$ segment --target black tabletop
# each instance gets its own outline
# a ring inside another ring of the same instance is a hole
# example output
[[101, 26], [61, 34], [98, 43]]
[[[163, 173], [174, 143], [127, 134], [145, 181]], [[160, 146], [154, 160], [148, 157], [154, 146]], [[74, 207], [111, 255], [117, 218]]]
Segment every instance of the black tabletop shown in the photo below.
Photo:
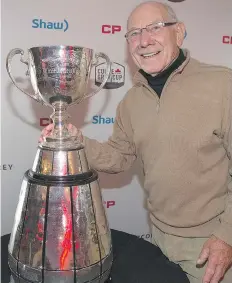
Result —
[[[186, 275], [179, 266], [169, 261], [162, 253], [160, 249], [148, 242], [136, 236], [123, 232], [115, 230], [112, 230], [112, 240], [114, 260], [111, 273], [112, 283], [190, 283]], [[10, 234], [1, 237], [1, 283], [10, 283], [10, 273], [7, 261], [7, 251]]]

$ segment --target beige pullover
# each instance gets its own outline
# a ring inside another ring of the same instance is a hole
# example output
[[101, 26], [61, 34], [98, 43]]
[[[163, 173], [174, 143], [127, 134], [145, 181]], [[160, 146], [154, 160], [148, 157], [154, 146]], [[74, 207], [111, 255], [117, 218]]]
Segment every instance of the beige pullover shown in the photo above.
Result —
[[148, 85], [144, 77], [139, 72], [135, 77], [135, 84], [128, 92], [118, 106], [112, 135], [107, 142], [101, 143], [92, 139], [84, 138], [87, 156], [91, 167], [97, 170], [112, 173], [116, 173], [124, 171], [131, 167], [136, 158], [141, 159], [145, 176], [144, 186], [148, 193], [148, 208], [152, 222], [164, 232], [185, 237], [208, 237], [213, 234], [232, 245], [232, 178], [228, 171], [232, 166], [232, 70], [226, 68], [204, 64], [190, 57], [189, 52], [185, 51], [187, 57], [185, 62], [171, 75], [165, 85], [160, 100], [157, 95]]

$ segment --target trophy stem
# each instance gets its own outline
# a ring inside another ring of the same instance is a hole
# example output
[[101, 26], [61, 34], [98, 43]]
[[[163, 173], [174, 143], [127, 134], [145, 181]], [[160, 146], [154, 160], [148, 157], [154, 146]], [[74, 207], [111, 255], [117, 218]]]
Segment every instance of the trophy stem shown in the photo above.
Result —
[[67, 122], [70, 116], [67, 112], [68, 103], [62, 101], [58, 101], [52, 104], [54, 110], [51, 116], [49, 117], [52, 119], [54, 126], [50, 136], [45, 137], [45, 140], [40, 146], [44, 148], [57, 149], [74, 149], [83, 148], [83, 144], [81, 143], [81, 139], [79, 135], [72, 133], [75, 133], [76, 128], [72, 125], [72, 130], [68, 129], [68, 122]]
[[54, 111], [52, 115], [49, 117], [52, 119], [54, 126], [53, 130], [51, 135], [53, 139], [59, 140], [63, 140], [71, 137], [70, 133], [69, 133], [67, 120], [68, 120], [70, 116], [67, 112], [67, 103], [60, 101], [54, 104]]

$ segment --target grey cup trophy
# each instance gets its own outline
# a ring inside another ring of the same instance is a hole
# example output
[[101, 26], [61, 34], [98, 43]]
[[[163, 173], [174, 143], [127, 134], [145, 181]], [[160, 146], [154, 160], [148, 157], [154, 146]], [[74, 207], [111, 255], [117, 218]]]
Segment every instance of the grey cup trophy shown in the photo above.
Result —
[[[39, 102], [53, 108], [52, 118], [54, 125], [52, 133], [38, 147], [32, 168], [25, 173], [23, 180], [9, 245], [9, 264], [12, 274], [11, 282], [20, 283], [36, 282], [41, 283], [103, 283], [109, 278], [112, 261], [112, 252], [111, 237], [98, 180], [98, 174], [89, 167], [84, 148], [78, 136], [74, 136], [68, 129], [67, 124], [68, 115], [66, 110], [70, 105], [81, 102], [101, 90], [110, 75], [110, 59], [104, 53], [97, 53], [94, 58], [92, 49], [76, 46], [42, 46], [28, 49], [28, 59], [26, 60], [22, 57], [24, 53], [22, 49], [12, 49], [7, 57], [6, 65], [9, 76], [17, 88]], [[18, 86], [11, 72], [11, 59], [17, 54], [21, 54], [21, 61], [27, 65], [27, 71], [35, 94], [28, 93]], [[88, 93], [88, 85], [91, 69], [97, 62], [99, 57], [105, 58], [107, 64], [106, 75], [99, 88], [92, 93]]]

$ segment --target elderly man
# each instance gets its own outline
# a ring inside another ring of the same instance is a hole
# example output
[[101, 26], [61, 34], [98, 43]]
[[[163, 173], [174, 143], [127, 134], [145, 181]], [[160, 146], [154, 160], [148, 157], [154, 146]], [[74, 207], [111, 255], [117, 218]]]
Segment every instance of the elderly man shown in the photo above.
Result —
[[[169, 6], [154, 1], [143, 3], [135, 8], [128, 20], [128, 31], [125, 36], [128, 43], [130, 53], [139, 70], [135, 76], [134, 86], [130, 89], [118, 106], [112, 135], [107, 142], [102, 143], [84, 136], [83, 141], [85, 145], [88, 159], [92, 167], [99, 171], [114, 173], [124, 171], [131, 167], [136, 158], [141, 159], [145, 176], [145, 188], [148, 193], [148, 207], [152, 227], [153, 241], [170, 260], [180, 265], [187, 274], [191, 283], [222, 283], [232, 283], [232, 179], [229, 173], [232, 166], [232, 71], [226, 68], [204, 64], [192, 58], [188, 50], [181, 49], [185, 33], [184, 23], [179, 22], [174, 12]], [[48, 135], [51, 125], [44, 130], [44, 135]]]

